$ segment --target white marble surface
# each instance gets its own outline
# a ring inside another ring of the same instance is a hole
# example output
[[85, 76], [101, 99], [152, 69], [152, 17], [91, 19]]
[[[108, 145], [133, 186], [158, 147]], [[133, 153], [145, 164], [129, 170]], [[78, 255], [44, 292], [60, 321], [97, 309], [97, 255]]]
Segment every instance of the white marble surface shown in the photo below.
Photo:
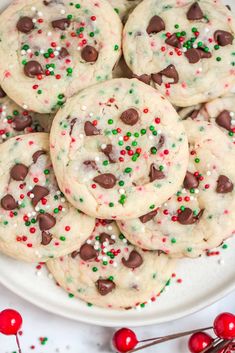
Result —
[[[48, 313], [26, 302], [0, 285], [0, 311], [8, 307], [14, 308], [21, 312], [24, 319], [23, 334], [21, 338], [22, 348], [22, 353], [87, 353], [107, 353], [111, 352], [110, 345], [110, 338], [114, 330], [109, 328], [87, 325], [68, 320]], [[176, 321], [161, 325], [144, 327], [135, 329], [139, 339], [144, 338], [165, 335], [170, 333], [193, 329], [210, 325], [217, 314], [223, 311], [235, 312], [235, 291], [232, 294], [208, 308], [191, 316]], [[180, 340], [146, 350], [147, 353], [156, 352], [167, 353], [171, 352], [178, 353], [187, 353], [187, 339]], [[0, 353], [11, 353], [16, 351], [16, 347], [14, 337], [7, 337], [0, 334]], [[39, 342], [39, 337], [48, 337], [47, 345], [42, 346]], [[30, 348], [31, 345], [35, 345], [35, 349]]]

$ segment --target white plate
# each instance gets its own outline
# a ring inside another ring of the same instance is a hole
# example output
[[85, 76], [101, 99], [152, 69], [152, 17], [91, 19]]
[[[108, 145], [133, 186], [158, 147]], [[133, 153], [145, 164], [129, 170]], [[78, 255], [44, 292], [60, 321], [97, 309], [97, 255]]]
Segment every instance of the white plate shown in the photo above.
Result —
[[[162, 294], [155, 303], [148, 304], [145, 308], [141, 308], [129, 311], [116, 311], [94, 307], [89, 307], [83, 302], [77, 299], [71, 298], [50, 279], [45, 269], [41, 271], [37, 271], [35, 265], [30, 265], [18, 262], [1, 255], [0, 256], [0, 282], [17, 294], [34, 304], [46, 310], [65, 317], [92, 324], [111, 326], [140, 326], [156, 323], [161, 323], [179, 318], [185, 316], [203, 308], [220, 299], [235, 288], [235, 258], [234, 254], [235, 242], [235, 238], [228, 241], [229, 247], [226, 249], [219, 248], [220, 256], [206, 257], [194, 260], [187, 259], [180, 261], [177, 271], [177, 277], [172, 282], [167, 291]], [[11, 1], [7, 0], [0, 0], [0, 11]], [[227, 0], [225, 4], [229, 4], [235, 12], [235, 7], [234, 0]], [[176, 282], [180, 277], [184, 281], [180, 284]]]

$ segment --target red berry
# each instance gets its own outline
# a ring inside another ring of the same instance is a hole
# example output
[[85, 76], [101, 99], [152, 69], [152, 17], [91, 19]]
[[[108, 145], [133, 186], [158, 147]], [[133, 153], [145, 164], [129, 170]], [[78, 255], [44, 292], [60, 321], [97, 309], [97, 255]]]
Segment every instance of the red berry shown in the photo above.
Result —
[[235, 316], [234, 314], [225, 312], [218, 315], [215, 320], [213, 326], [215, 334], [220, 338], [229, 340], [235, 338]]
[[4, 334], [5, 335], [16, 335], [21, 328], [22, 324], [22, 318], [19, 312], [16, 311], [12, 309], [5, 309], [7, 310], [3, 310], [0, 314], [0, 333]]
[[201, 332], [197, 332], [192, 335], [189, 340], [188, 345], [190, 352], [195, 353], [199, 353], [212, 344], [213, 340], [213, 338], [209, 335], [207, 333]]
[[138, 340], [135, 333], [131, 330], [127, 328], [123, 328], [117, 331], [116, 331], [113, 337], [113, 344], [117, 351], [123, 353], [127, 352], [130, 350], [134, 349], [137, 344], [138, 344]]

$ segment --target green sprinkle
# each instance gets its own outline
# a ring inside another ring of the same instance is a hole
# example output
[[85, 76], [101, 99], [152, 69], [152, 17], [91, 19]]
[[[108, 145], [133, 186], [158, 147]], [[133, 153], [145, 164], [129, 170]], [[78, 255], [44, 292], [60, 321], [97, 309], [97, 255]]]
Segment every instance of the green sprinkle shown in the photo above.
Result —
[[67, 70], [67, 75], [70, 76], [72, 75], [73, 69], [71, 68], [67, 68], [66, 72]]
[[131, 132], [127, 132], [126, 135], [129, 137], [131, 137], [132, 133], [131, 135]]
[[121, 240], [125, 239], [125, 236], [121, 233], [119, 236], [120, 241]]
[[92, 270], [93, 272], [97, 272], [98, 270], [98, 268], [97, 267], [93, 267]]
[[195, 27], [193, 27], [192, 30], [193, 33], [197, 32], [197, 28]]
[[107, 166], [109, 163], [108, 159], [107, 161], [106, 159], [103, 163], [104, 166]]
[[131, 173], [132, 172], [132, 168], [128, 167], [126, 168], [125, 168], [124, 172], [127, 173]]
[[42, 94], [42, 90], [40, 88], [37, 92], [38, 94]]
[[142, 135], [146, 134], [146, 129], [141, 129], [141, 131], [140, 131]]
[[24, 60], [22, 62], [23, 65], [26, 65], [28, 63], [26, 62], [28, 61]]
[[176, 239], [174, 238], [172, 238], [171, 241], [172, 244], [175, 244], [176, 243]]
[[149, 208], [151, 209], [154, 209], [155, 207], [154, 203], [152, 206], [151, 204]]
[[178, 29], [179, 28], [179, 24], [175, 24], [175, 28]]
[[51, 174], [50, 173], [49, 169], [45, 169], [44, 172], [45, 175]]
[[109, 205], [109, 207], [114, 207], [114, 203], [112, 202], [110, 202]]
[[70, 292], [68, 296], [70, 297], [68, 298], [73, 298], [75, 296], [71, 293]]
[[194, 194], [195, 192], [194, 188], [191, 188], [190, 191], [190, 193]]
[[186, 207], [182, 206], [180, 207], [181, 211], [184, 211], [186, 209], [184, 208]]
[[61, 236], [60, 239], [61, 241], [65, 241], [66, 239], [66, 237], [65, 236]]
[[124, 184], [124, 181], [120, 180], [122, 181], [119, 181], [118, 185], [119, 183], [119, 186], [124, 186], [125, 182]]
[[94, 37], [95, 33], [94, 35], [94, 32], [90, 32], [89, 36], [92, 37]]
[[144, 308], [145, 307], [145, 303], [143, 303], [139, 305], [141, 306], [139, 307]]
[[80, 4], [76, 4], [75, 7], [76, 8], [78, 9], [82, 6]]
[[134, 135], [137, 139], [139, 137], [139, 133], [137, 132], [135, 132]]
[[223, 249], [227, 249], [228, 247], [228, 245], [227, 244], [223, 244], [222, 247]]
[[190, 247], [188, 248], [187, 249], [188, 252], [192, 252], [192, 248]]
[[150, 152], [151, 150], [151, 154], [156, 154], [157, 153], [157, 149], [155, 147], [151, 147]]
[[113, 119], [109, 119], [108, 122], [109, 125], [113, 124]]
[[217, 57], [216, 59], [219, 63], [222, 59], [221, 57]]
[[198, 47], [202, 47], [203, 45], [204, 44], [200, 41], [199, 43], [198, 41]]
[[107, 261], [103, 261], [103, 265], [105, 266], [109, 264], [108, 263]]
[[71, 20], [73, 17], [70, 13], [67, 17], [67, 19]]
[[57, 208], [55, 208], [53, 212], [56, 214], [59, 213], [59, 209]]
[[195, 158], [195, 163], [199, 163], [200, 161], [200, 159], [199, 158]]
[[120, 48], [119, 47], [117, 44], [114, 46], [114, 50], [116, 51]]
[[89, 307], [92, 307], [94, 305], [90, 303], [87, 303], [88, 308]]
[[113, 281], [114, 277], [113, 276], [109, 276], [108, 280], [109, 279], [111, 281]]
[[214, 44], [214, 49], [217, 50], [221, 47], [217, 44], [215, 46]]
[[121, 139], [118, 143], [119, 146], [123, 146], [124, 143]]
[[132, 144], [132, 146], [137, 146], [138, 145], [137, 141], [133, 141]]

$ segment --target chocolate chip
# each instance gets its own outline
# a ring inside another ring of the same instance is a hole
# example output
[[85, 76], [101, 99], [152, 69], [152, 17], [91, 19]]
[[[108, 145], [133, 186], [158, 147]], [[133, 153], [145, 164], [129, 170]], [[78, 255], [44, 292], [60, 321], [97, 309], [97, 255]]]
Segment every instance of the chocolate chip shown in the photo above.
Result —
[[151, 79], [151, 75], [146, 74], [138, 75], [140, 76], [133, 74], [132, 73], [132, 77], [137, 79], [142, 82], [148, 85], [150, 84]]
[[142, 257], [137, 251], [134, 250], [133, 249], [129, 255], [129, 258], [126, 260], [123, 256], [122, 261], [122, 262], [125, 267], [134, 269], [139, 267], [141, 266], [143, 262], [143, 258]]
[[224, 128], [229, 131], [231, 130], [231, 123], [232, 117], [231, 119], [230, 112], [227, 110], [223, 110], [216, 118], [215, 120], [218, 125]]
[[90, 121], [86, 121], [84, 125], [84, 129], [86, 136], [91, 136], [98, 135], [100, 134], [100, 130], [97, 129]]
[[234, 187], [232, 182], [228, 177], [224, 175], [220, 175], [217, 181], [217, 185], [216, 192], [219, 193], [223, 193], [221, 194], [232, 192]]
[[108, 157], [110, 163], [115, 163], [116, 161], [116, 160], [113, 154], [113, 145], [111, 144], [107, 144], [105, 148], [103, 148], [101, 147], [102, 152]]
[[50, 229], [53, 228], [56, 223], [56, 221], [55, 217], [54, 217], [48, 213], [43, 213], [45, 214], [39, 214], [37, 217], [38, 222], [39, 220], [39, 226], [40, 230], [45, 231]]
[[46, 153], [46, 152], [42, 150], [39, 150], [35, 152], [32, 157], [33, 163], [36, 163], [38, 159], [41, 155], [45, 155]]
[[155, 73], [151, 75], [152, 80], [159, 85], [161, 85], [163, 81], [162, 79], [162, 75], [159, 73]]
[[35, 185], [31, 191], [30, 193], [34, 195], [34, 197], [32, 199], [32, 204], [35, 208], [36, 207], [38, 203], [41, 199], [45, 197], [49, 194], [49, 190], [46, 187], [38, 185]]
[[198, 220], [197, 219], [194, 215], [193, 211], [189, 208], [185, 208], [182, 212], [178, 214], [178, 222], [183, 225], [189, 225], [194, 223]]
[[3, 90], [1, 86], [0, 87], [0, 98], [4, 98], [6, 95], [5, 91]]
[[73, 259], [77, 257], [79, 255], [79, 251], [73, 251], [71, 254], [71, 256]]
[[132, 126], [136, 124], [138, 122], [139, 118], [139, 114], [137, 110], [133, 108], [130, 108], [126, 110], [121, 114], [120, 118], [124, 124]]
[[217, 30], [216, 32], [215, 30], [214, 37], [215, 41], [221, 46], [225, 46], [233, 43], [233, 39], [234, 39], [233, 35], [229, 32], [221, 30]]
[[5, 195], [1, 200], [1, 205], [3, 209], [8, 210], [12, 210], [16, 209], [18, 205], [13, 196], [9, 194]]
[[86, 243], [81, 246], [79, 253], [82, 260], [87, 261], [95, 260], [98, 254], [98, 251], [94, 249], [94, 247], [90, 244], [89, 244]]
[[227, 9], [231, 11], [231, 9], [230, 5], [226, 5], [226, 7], [229, 8]]
[[98, 168], [96, 162], [93, 160], [87, 160], [83, 162], [84, 165], [91, 168], [91, 169], [98, 170]]
[[154, 163], [152, 163], [150, 167], [150, 172], [149, 174], [150, 182], [152, 182], [156, 180], [160, 180], [165, 178], [165, 176], [163, 172], [159, 170], [155, 167]]
[[19, 181], [23, 181], [26, 177], [28, 173], [28, 167], [23, 164], [15, 164], [17, 165], [13, 166], [10, 172], [10, 175], [13, 180]]
[[185, 119], [190, 118], [193, 120], [196, 119], [200, 111], [199, 109], [196, 109], [191, 111], [186, 115]]
[[165, 40], [165, 43], [173, 47], [177, 48], [181, 48], [181, 43], [175, 33], [173, 34]]
[[158, 142], [157, 147], [158, 150], [164, 145], [165, 141], [165, 137], [162, 135], [161, 134]]
[[96, 61], [98, 57], [98, 51], [93, 47], [89, 45], [86, 46], [82, 49], [81, 54], [82, 59], [86, 61], [87, 62], [96, 62]]
[[115, 240], [112, 239], [110, 235], [104, 232], [100, 234], [99, 237], [100, 243], [103, 244], [105, 242], [107, 242], [111, 245], [115, 243]]
[[211, 52], [207, 52], [201, 48], [197, 48], [197, 50], [200, 54], [200, 58], [203, 59], [208, 59], [212, 57], [212, 56]]
[[189, 62], [189, 63], [193, 64], [199, 62], [201, 58], [200, 53], [197, 49], [191, 48], [192, 49], [188, 49], [184, 54], [188, 60]]
[[20, 116], [14, 117], [13, 122], [13, 128], [17, 131], [22, 131], [26, 128], [30, 126], [31, 126], [32, 122], [32, 117], [29, 115], [25, 116], [24, 115]]
[[203, 18], [203, 13], [198, 3], [196, 2], [192, 4], [189, 9], [187, 13], [187, 19], [190, 20], [199, 20]]
[[45, 246], [50, 244], [50, 241], [51, 243], [53, 237], [52, 234], [49, 233], [45, 231], [43, 231], [41, 235], [42, 237], [41, 244]]
[[43, 69], [40, 63], [34, 60], [30, 60], [32, 61], [28, 61], [24, 66], [24, 71], [25, 75], [31, 78], [34, 78], [35, 76], [43, 74]]
[[160, 17], [156, 15], [154, 16], [153, 16], [149, 22], [148, 26], [146, 30], [146, 31], [148, 34], [157, 33], [163, 30], [165, 30], [165, 24], [161, 17]]
[[68, 50], [64, 47], [62, 47], [59, 52], [58, 58], [61, 59], [65, 58], [65, 57], [69, 56], [69, 54]]
[[56, 4], [57, 6], [59, 4], [64, 5], [64, 2], [61, 0], [44, 0], [43, 3], [45, 6], [48, 6]]
[[93, 181], [100, 185], [101, 187], [106, 189], [110, 189], [114, 187], [116, 183], [116, 178], [113, 174], [109, 173], [103, 173], [105, 174], [101, 174], [94, 178]]
[[146, 223], [151, 220], [157, 215], [158, 211], [159, 210], [156, 210], [152, 211], [140, 217], [139, 218], [142, 223]]
[[16, 26], [19, 31], [23, 33], [28, 33], [34, 28], [34, 24], [32, 20], [32, 18], [25, 16], [26, 17], [21, 17], [18, 21]]
[[179, 76], [177, 71], [174, 65], [170, 65], [163, 70], [158, 73], [153, 73], [151, 76], [154, 82], [155, 82], [159, 85], [161, 85], [163, 81], [162, 78], [162, 76], [166, 76], [168, 78], [172, 78], [173, 80], [174, 81], [170, 83], [172, 84], [174, 84], [178, 83], [179, 80]]
[[56, 28], [61, 30], [65, 30], [70, 26], [71, 22], [70, 20], [66, 18], [62, 18], [62, 19], [55, 20], [51, 22], [53, 28]]
[[115, 289], [116, 285], [115, 284], [112, 280], [106, 279], [98, 279], [100, 280], [96, 281], [96, 286], [98, 291], [100, 295], [104, 296], [106, 295]]
[[194, 174], [188, 171], [187, 170], [186, 174], [183, 184], [184, 188], [188, 189], [197, 188], [199, 184], [199, 182], [197, 178]]

